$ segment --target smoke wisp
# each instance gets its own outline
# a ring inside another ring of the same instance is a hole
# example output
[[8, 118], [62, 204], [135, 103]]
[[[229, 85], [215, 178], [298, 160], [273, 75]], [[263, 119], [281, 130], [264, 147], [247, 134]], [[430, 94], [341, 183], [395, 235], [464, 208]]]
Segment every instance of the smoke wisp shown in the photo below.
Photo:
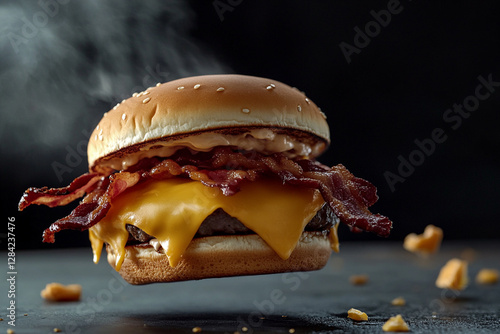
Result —
[[229, 72], [228, 68], [220, 63], [212, 53], [189, 36], [195, 17], [188, 5], [183, 0], [153, 1], [88, 0], [84, 1], [57, 0], [7, 1], [0, 4], [0, 93], [2, 97], [0, 101], [0, 138], [9, 145], [2, 144], [2, 153], [25, 155], [34, 150], [61, 151], [67, 144], [82, 138], [82, 130], [89, 133], [105, 111], [121, 100], [130, 97], [133, 92], [142, 90], [159, 82], [169, 81], [183, 76]]

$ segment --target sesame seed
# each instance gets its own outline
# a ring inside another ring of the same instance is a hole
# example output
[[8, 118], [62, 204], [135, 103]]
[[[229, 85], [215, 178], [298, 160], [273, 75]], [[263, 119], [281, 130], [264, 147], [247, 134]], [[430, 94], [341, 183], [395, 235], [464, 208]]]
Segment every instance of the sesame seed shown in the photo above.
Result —
[[150, 97], [146, 98], [141, 102], [144, 104], [148, 103], [151, 99]]
[[201, 85], [200, 84], [196, 84], [196, 86], [195, 84], [193, 88], [195, 89], [199, 89]]
[[325, 115], [320, 109], [320, 113], [325, 120], [327, 119], [326, 113]]
[[103, 133], [103, 129], [101, 129], [99, 133], [99, 134], [101, 137]]
[[137, 91], [136, 93], [135, 91], [132, 95], [133, 97], [137, 97], [138, 95]]
[[269, 85], [265, 88], [268, 90], [271, 90], [275, 87], [273, 85]]
[[126, 114], [125, 113], [121, 115], [123, 116], [121, 117], [123, 121], [124, 120], [126, 119]]
[[104, 117], [108, 114], [107, 113], [108, 112], [103, 113], [103, 117]]
[[143, 92], [143, 95], [148, 95], [150, 92], [146, 90], [146, 91]]
[[219, 88], [218, 87], [216, 91], [218, 92], [221, 92], [225, 90], [225, 88], [224, 87], [220, 87]]
[[97, 124], [96, 129], [99, 129], [99, 125], [98, 126]]
[[119, 103], [117, 104], [113, 107], [113, 110], [116, 110], [120, 104]]
[[95, 140], [99, 139], [98, 138], [97, 133], [95, 136]]
[[305, 99], [306, 103], [310, 104], [310, 100], [306, 97]]
[[160, 86], [161, 84], [159, 81], [156, 85], [156, 87]]
[[302, 110], [302, 108], [300, 104], [297, 105], [297, 109], [300, 113]]
[[181, 90], [185, 88], [184, 86], [181, 86], [177, 87], [177, 90]]
[[143, 94], [143, 92], [141, 92], [137, 94], [137, 97], [141, 97]]
[[244, 113], [250, 113], [250, 109], [246, 108], [243, 108], [241, 111]]
[[121, 102], [121, 103], [125, 102], [125, 100], [124, 98]]

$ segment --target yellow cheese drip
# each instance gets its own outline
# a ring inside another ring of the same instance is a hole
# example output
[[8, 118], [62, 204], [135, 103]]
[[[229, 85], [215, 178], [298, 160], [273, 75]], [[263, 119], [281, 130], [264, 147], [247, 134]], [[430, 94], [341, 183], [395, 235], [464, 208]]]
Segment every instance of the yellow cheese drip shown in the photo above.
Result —
[[319, 191], [290, 185], [283, 185], [279, 180], [269, 179], [243, 183], [239, 192], [232, 196], [224, 196], [218, 188], [210, 188], [198, 182], [187, 179], [174, 178], [165, 180], [146, 182], [129, 189], [114, 200], [110, 210], [105, 218], [88, 231], [94, 253], [94, 261], [99, 261], [103, 241], [109, 244], [117, 256], [116, 269], [119, 270], [125, 256], [125, 247], [129, 234], [126, 228], [126, 224], [134, 225], [157, 239], [161, 245], [171, 266], [176, 266], [204, 219], [220, 207], [256, 233], [283, 259], [287, 259], [295, 247], [305, 227], [325, 202]]

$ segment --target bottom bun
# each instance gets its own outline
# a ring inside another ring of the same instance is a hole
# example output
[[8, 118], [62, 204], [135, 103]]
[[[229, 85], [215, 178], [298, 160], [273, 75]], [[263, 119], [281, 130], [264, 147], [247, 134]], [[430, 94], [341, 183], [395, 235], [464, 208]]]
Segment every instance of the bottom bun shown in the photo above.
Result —
[[[171, 267], [166, 256], [162, 253], [158, 252], [150, 245], [127, 246], [125, 259], [119, 272], [124, 279], [131, 284], [143, 284], [192, 280], [221, 277], [278, 273], [296, 271], [307, 271], [320, 269], [326, 265], [331, 253], [329, 237], [317, 232], [304, 232], [299, 242], [287, 261], [282, 259], [257, 235], [227, 236], [214, 236], [194, 239], [189, 245], [177, 266]], [[116, 256], [108, 244], [107, 249], [109, 263], [115, 270]]]

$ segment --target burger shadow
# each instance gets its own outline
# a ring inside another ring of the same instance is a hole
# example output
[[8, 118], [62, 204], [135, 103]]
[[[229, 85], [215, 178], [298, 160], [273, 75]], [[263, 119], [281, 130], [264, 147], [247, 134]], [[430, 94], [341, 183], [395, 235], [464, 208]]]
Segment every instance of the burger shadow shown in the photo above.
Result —
[[261, 314], [247, 312], [216, 312], [195, 312], [193, 313], [169, 313], [143, 314], [129, 317], [123, 321], [124, 330], [120, 330], [120, 333], [131, 333], [136, 331], [138, 327], [141, 327], [141, 333], [179, 333], [196, 332], [198, 327], [201, 333], [227, 333], [231, 334], [238, 332], [242, 334], [247, 333], [313, 333], [337, 331], [343, 328], [328, 323], [323, 319], [318, 319], [314, 317], [297, 317], [278, 314], [262, 316]]

